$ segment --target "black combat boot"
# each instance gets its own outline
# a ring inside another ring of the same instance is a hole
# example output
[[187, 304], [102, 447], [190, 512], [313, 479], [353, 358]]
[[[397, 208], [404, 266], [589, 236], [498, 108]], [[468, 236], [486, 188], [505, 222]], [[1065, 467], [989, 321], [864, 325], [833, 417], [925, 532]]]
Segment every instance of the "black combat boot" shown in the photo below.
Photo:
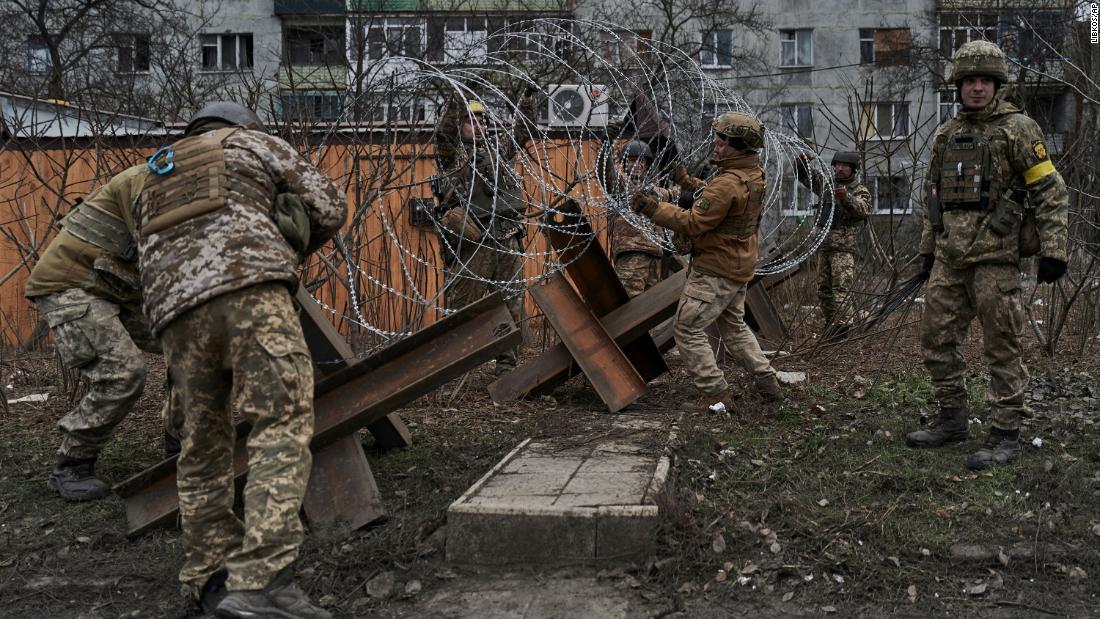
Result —
[[323, 609], [312, 604], [307, 595], [292, 581], [292, 566], [288, 566], [279, 572], [272, 581], [263, 590], [231, 591], [216, 608], [216, 616], [223, 619], [279, 618], [294, 619], [331, 619], [332, 615]]
[[952, 443], [970, 439], [968, 413], [968, 409], [964, 407], [958, 408], [940, 408], [938, 421], [930, 428], [907, 433], [905, 439], [908, 446], [914, 448], [937, 448]]
[[109, 485], [96, 477], [94, 469], [96, 458], [73, 458], [68, 456], [60, 455], [57, 463], [49, 478], [48, 483], [49, 488], [58, 492], [61, 497], [69, 501], [78, 501], [99, 500], [109, 495]]
[[198, 603], [201, 610], [204, 614], [213, 616], [220, 603], [227, 597], [228, 593], [226, 585], [228, 574], [226, 570], [220, 570], [210, 577], [204, 585], [200, 593]]
[[967, 467], [973, 470], [982, 470], [995, 466], [1006, 465], [1017, 458], [1020, 450], [1019, 435], [1019, 430], [1002, 430], [993, 426], [984, 444], [977, 452], [970, 455], [967, 460]]
[[181, 443], [179, 439], [166, 432], [163, 438], [163, 453], [164, 459], [169, 459], [180, 455], [181, 449]]

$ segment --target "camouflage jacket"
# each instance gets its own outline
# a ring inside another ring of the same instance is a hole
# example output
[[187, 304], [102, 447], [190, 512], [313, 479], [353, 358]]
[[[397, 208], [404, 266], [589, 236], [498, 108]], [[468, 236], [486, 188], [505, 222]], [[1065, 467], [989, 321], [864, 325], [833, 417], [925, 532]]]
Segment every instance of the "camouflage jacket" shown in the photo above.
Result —
[[[279, 281], [296, 284], [299, 257], [283, 237], [273, 219], [272, 208], [276, 193], [295, 193], [305, 204], [310, 230], [310, 252], [334, 236], [346, 219], [346, 195], [322, 172], [282, 139], [257, 131], [240, 128], [221, 139], [222, 156], [214, 162], [224, 161], [224, 177], [217, 192], [224, 198], [224, 206], [184, 220], [158, 231], [149, 232], [148, 219], [160, 212], [156, 203], [168, 178], [151, 175], [138, 202], [138, 252], [146, 314], [153, 330], [157, 334], [177, 316], [222, 294], [264, 282]], [[185, 138], [172, 146], [179, 148], [190, 140], [208, 139], [207, 148], [216, 149], [219, 144], [211, 133]], [[202, 188], [218, 186], [209, 175], [192, 184]], [[185, 174], [179, 161], [170, 174]]]
[[[489, 135], [486, 139], [476, 142], [464, 142], [459, 135], [462, 121], [460, 102], [452, 100], [445, 106], [435, 137], [441, 195], [441, 206], [444, 210], [461, 207], [495, 238], [505, 238], [522, 230], [519, 220], [528, 208], [523, 189], [518, 182], [515, 161], [518, 151], [531, 138], [530, 127], [522, 119], [517, 121], [511, 135]], [[528, 112], [526, 100], [520, 100], [521, 111]]]
[[689, 237], [692, 243], [692, 268], [704, 274], [721, 277], [737, 282], [749, 282], [753, 277], [758, 257], [759, 223], [763, 207], [765, 177], [757, 154], [751, 153], [711, 162], [719, 168], [718, 173], [708, 181], [691, 209], [684, 209], [675, 204], [661, 201], [652, 217], [653, 222]]
[[[871, 213], [872, 205], [871, 194], [867, 187], [857, 182], [854, 173], [848, 180], [834, 179], [835, 188], [844, 187], [847, 193], [846, 200], [835, 205], [829, 233], [821, 248], [822, 252], [839, 252], [856, 253], [858, 249], [858, 233]], [[795, 166], [799, 181], [819, 197], [819, 212], [824, 216], [828, 208], [834, 206], [835, 193], [823, 194], [827, 185], [820, 172], [810, 173], [805, 165], [797, 162]]]
[[924, 209], [923, 227], [919, 250], [921, 254], [931, 254], [951, 268], [963, 268], [982, 263], [1018, 264], [1020, 256], [1019, 234], [1025, 206], [1011, 199], [1011, 192], [1017, 190], [1019, 195], [1025, 195], [1034, 215], [1041, 246], [1040, 255], [1067, 261], [1067, 241], [1068, 193], [1065, 183], [1050, 161], [1039, 126], [1016, 106], [1002, 100], [995, 100], [980, 110], [961, 110], [958, 115], [940, 125], [934, 135], [927, 182], [938, 191], [943, 157], [951, 139], [960, 133], [981, 133], [990, 143], [990, 168], [989, 179], [994, 187], [999, 187], [998, 199], [1008, 200], [1010, 218], [1006, 233], [1000, 235], [991, 227], [996, 204], [984, 210], [952, 209], [950, 204], [940, 204], [944, 230], [939, 234], [934, 233], [928, 207]]
[[[664, 232], [653, 227], [651, 223], [643, 217], [630, 222], [624, 216], [612, 216], [610, 223], [610, 244], [612, 252], [612, 259], [626, 253], [635, 252], [660, 257], [664, 255], [664, 249], [654, 241], [652, 237], [662, 238]], [[647, 190], [654, 192], [661, 201], [673, 203], [677, 202], [679, 196], [678, 192], [659, 187], [652, 187]]]
[[[109, 301], [136, 309], [140, 302], [136, 257], [126, 252], [116, 253], [80, 238], [75, 226], [63, 221], [61, 230], [49, 245], [35, 266], [26, 284], [25, 295], [32, 298], [78, 288]], [[113, 237], [108, 244], [133, 245], [134, 223], [131, 214], [132, 204], [140, 193], [147, 175], [147, 166], [143, 163], [131, 167], [118, 174], [73, 209], [94, 209], [120, 221], [128, 231], [123, 233], [120, 226], [116, 232], [102, 227], [99, 231], [110, 233]]]

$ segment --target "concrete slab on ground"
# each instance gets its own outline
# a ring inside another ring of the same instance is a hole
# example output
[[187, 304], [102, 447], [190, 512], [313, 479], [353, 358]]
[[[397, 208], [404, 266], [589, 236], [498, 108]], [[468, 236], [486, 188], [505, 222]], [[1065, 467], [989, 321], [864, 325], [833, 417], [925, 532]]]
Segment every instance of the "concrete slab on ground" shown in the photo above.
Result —
[[671, 430], [659, 422], [621, 416], [611, 423], [610, 430], [596, 436], [582, 436], [548, 442], [524, 441], [448, 508], [447, 558], [452, 562], [485, 565], [531, 565], [586, 564], [635, 561], [646, 556], [652, 549], [660, 511], [655, 498], [666, 482], [670, 463], [665, 451]]

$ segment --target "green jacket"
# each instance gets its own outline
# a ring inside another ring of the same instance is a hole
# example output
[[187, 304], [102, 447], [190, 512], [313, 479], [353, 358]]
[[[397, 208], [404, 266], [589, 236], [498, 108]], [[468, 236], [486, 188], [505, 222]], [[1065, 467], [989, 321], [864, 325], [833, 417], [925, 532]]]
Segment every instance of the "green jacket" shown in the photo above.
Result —
[[[61, 230], [48, 246], [33, 269], [25, 288], [25, 296], [31, 298], [78, 288], [120, 304], [134, 304], [140, 302], [140, 292], [137, 286], [136, 257], [127, 260], [120, 256], [113, 256], [107, 251], [81, 239], [65, 228], [64, 221]], [[93, 208], [124, 221], [129, 231], [129, 238], [119, 240], [124, 243], [131, 243], [134, 227], [131, 207], [144, 185], [148, 171], [144, 162], [126, 169], [97, 190], [77, 208]], [[129, 279], [135, 286], [122, 285], [119, 279]]]
[[955, 136], [966, 133], [983, 135], [989, 141], [990, 159], [989, 182], [999, 193], [995, 201], [1008, 200], [1007, 204], [1001, 206], [1003, 235], [996, 231], [996, 203], [983, 210], [952, 209], [951, 204], [941, 200], [943, 231], [938, 234], [934, 231], [928, 208], [924, 209], [923, 227], [919, 250], [921, 254], [932, 254], [949, 267], [959, 269], [983, 263], [1018, 264], [1020, 256], [1019, 232], [1026, 206], [1013, 200], [1013, 190], [1018, 198], [1026, 195], [1026, 202], [1033, 211], [1041, 246], [1040, 255], [1067, 261], [1067, 241], [1068, 193], [1064, 181], [1051, 162], [1044, 143], [1044, 136], [1037, 123], [1011, 103], [996, 100], [980, 110], [961, 110], [956, 117], [942, 123], [933, 136], [932, 155], [926, 180], [942, 196], [940, 187], [944, 155]]

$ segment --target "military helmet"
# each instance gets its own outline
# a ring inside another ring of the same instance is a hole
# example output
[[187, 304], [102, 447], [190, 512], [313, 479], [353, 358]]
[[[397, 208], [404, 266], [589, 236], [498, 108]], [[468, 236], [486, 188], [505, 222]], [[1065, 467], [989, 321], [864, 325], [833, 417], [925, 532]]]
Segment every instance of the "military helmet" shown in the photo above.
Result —
[[251, 110], [237, 103], [228, 101], [215, 101], [205, 105], [192, 116], [185, 131], [188, 135], [204, 120], [220, 120], [230, 124], [248, 127], [263, 131], [267, 131], [260, 118]]
[[727, 112], [717, 117], [713, 124], [713, 131], [727, 139], [740, 138], [750, 149], [755, 150], [761, 148], [764, 142], [764, 128], [762, 124], [750, 115], [737, 112]]
[[860, 165], [860, 159], [858, 153], [850, 151], [837, 151], [834, 155], [831, 161], [831, 165], [835, 165], [837, 163], [845, 163], [851, 165], [853, 170], [854, 171], [858, 170]]
[[632, 140], [622, 148], [621, 159], [638, 158], [644, 158], [652, 162], [654, 159], [654, 155], [649, 145], [644, 142], [637, 140]]
[[954, 53], [952, 61], [952, 69], [948, 81], [955, 84], [967, 77], [976, 76], [989, 76], [1002, 85], [1008, 81], [1007, 61], [1004, 53], [998, 46], [991, 42], [982, 40], [976, 40], [964, 44]]

